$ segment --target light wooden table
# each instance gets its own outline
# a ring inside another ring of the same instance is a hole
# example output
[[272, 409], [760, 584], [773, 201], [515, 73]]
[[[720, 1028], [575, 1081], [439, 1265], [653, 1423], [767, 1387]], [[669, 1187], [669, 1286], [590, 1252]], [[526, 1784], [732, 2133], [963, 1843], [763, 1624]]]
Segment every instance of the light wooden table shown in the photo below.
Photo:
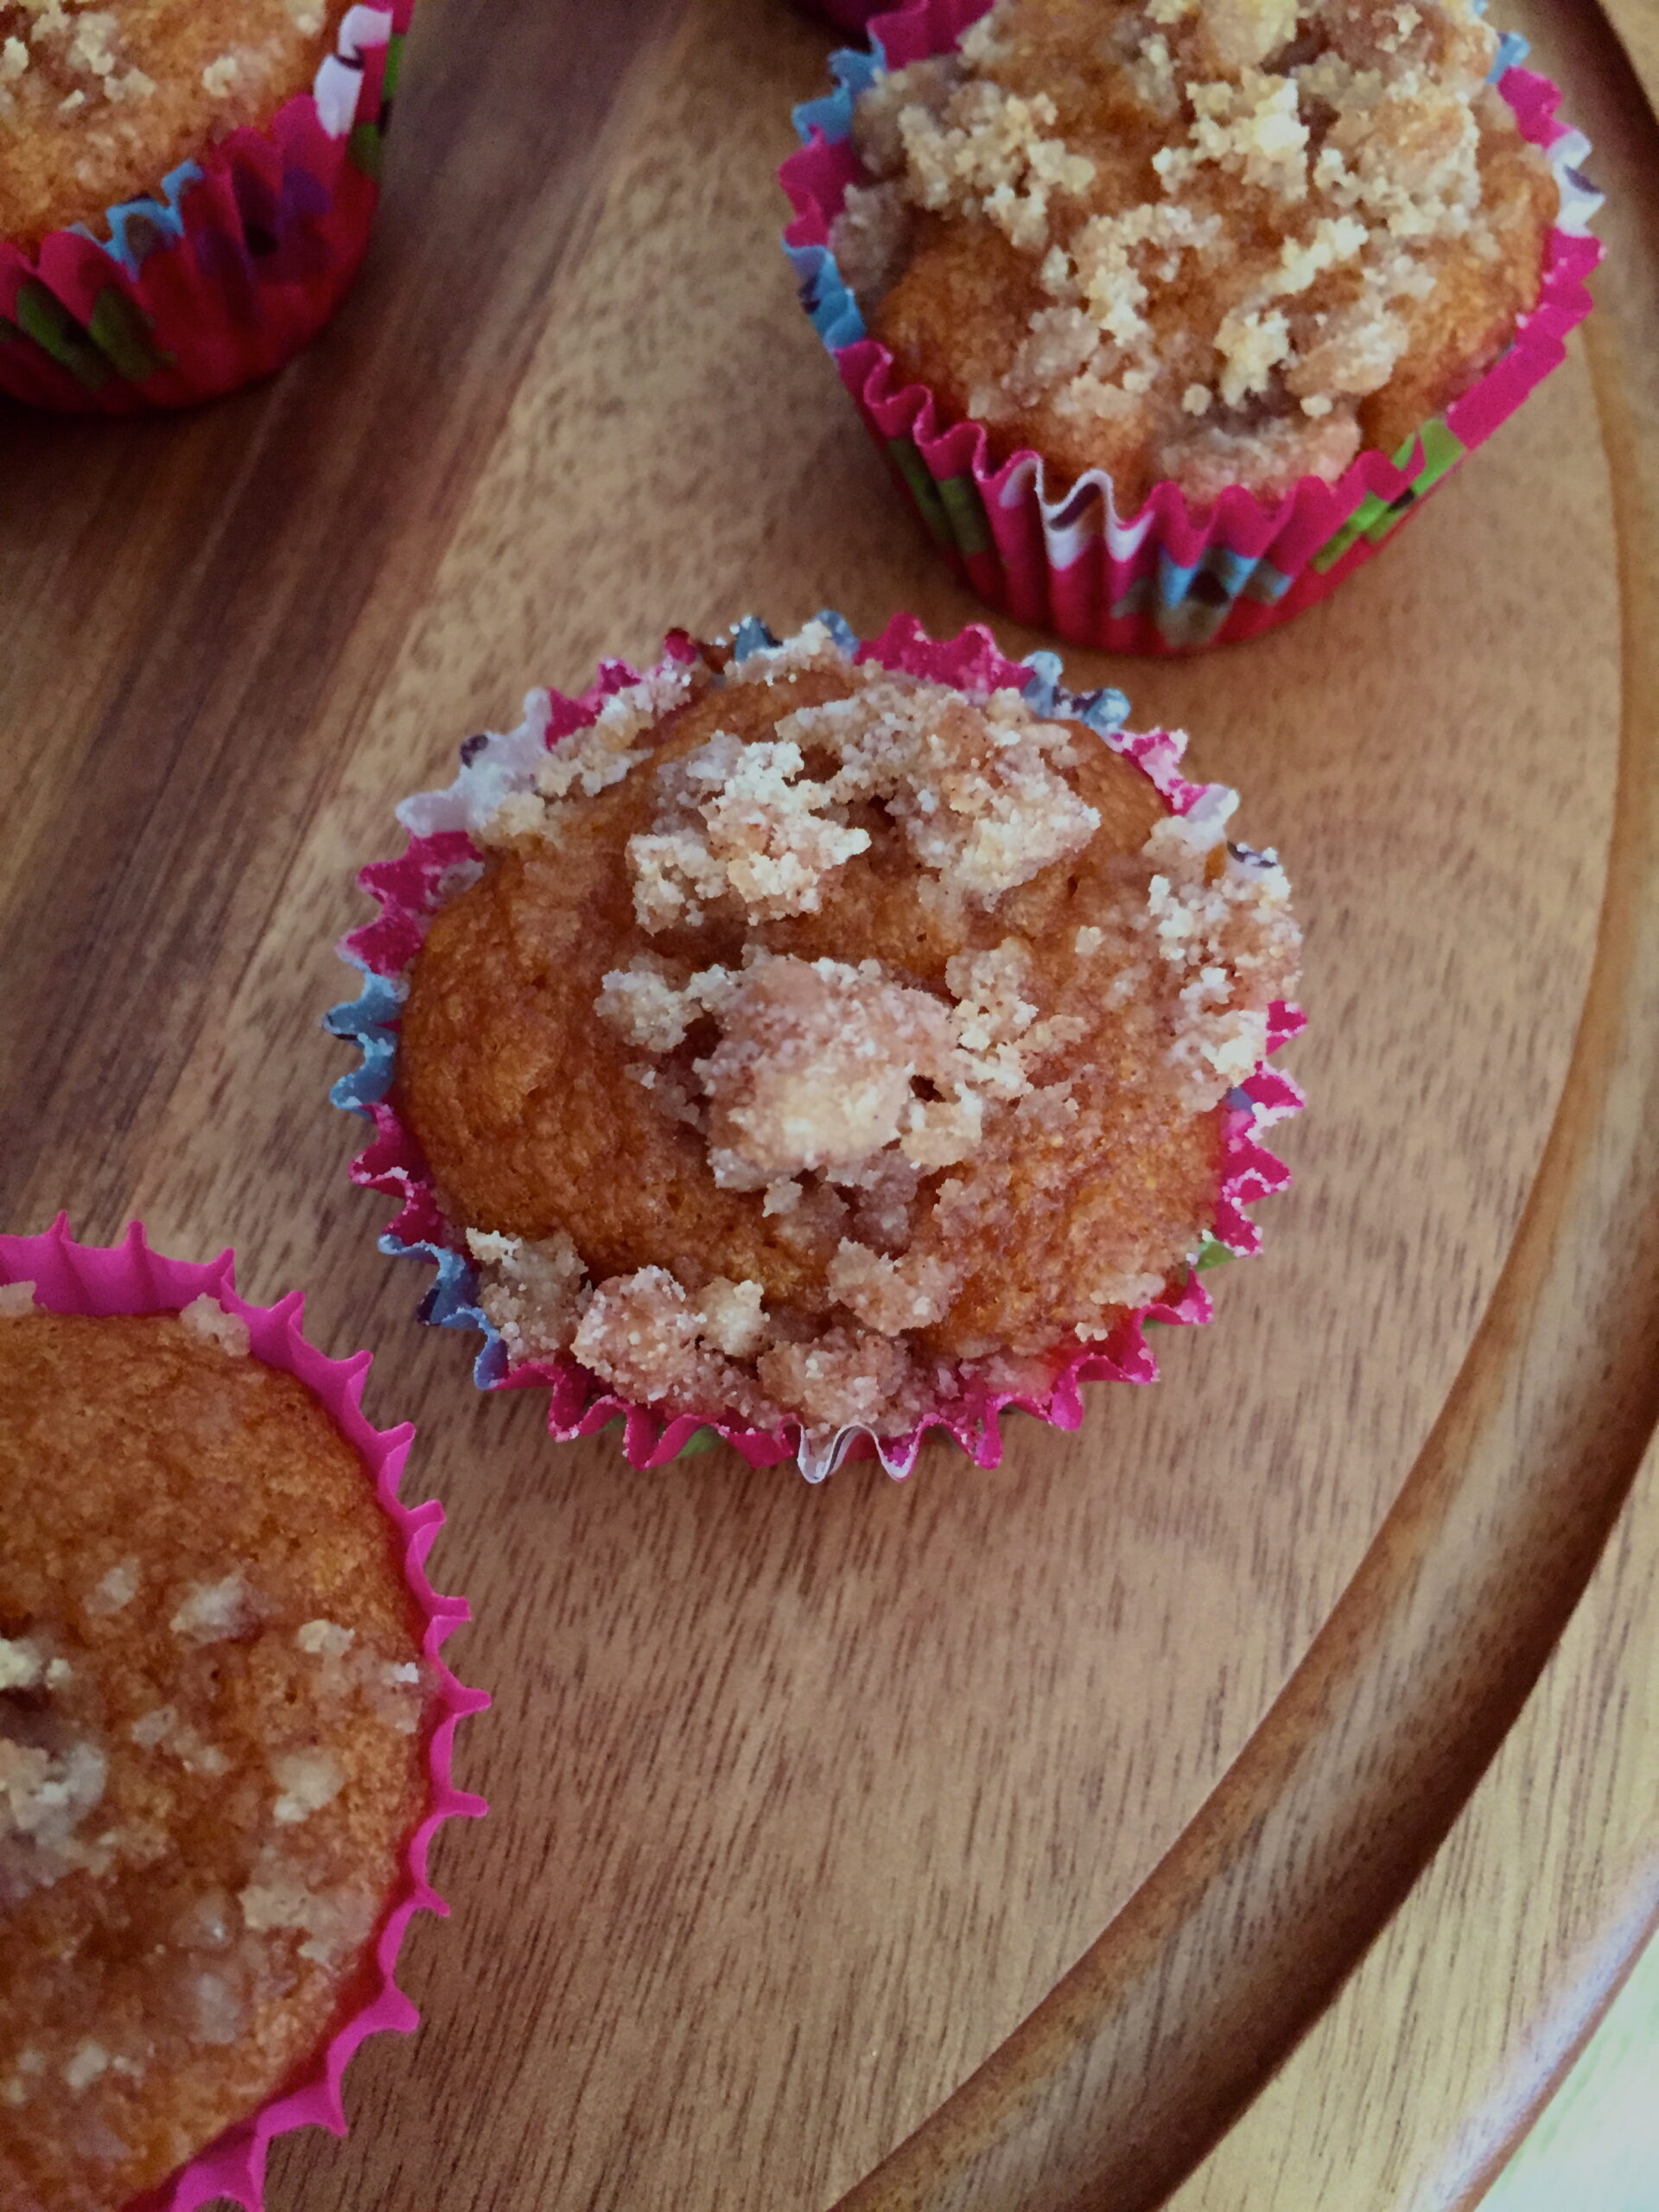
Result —
[[289, 2143], [273, 2163], [274, 2209], [546, 2212], [1014, 2207], [1397, 2212], [1468, 2203], [1633, 1953], [1656, 1891], [1653, 1481], [1627, 1497], [1659, 1395], [1659, 312], [1655, 124], [1587, 0], [1510, 6], [1596, 140], [1612, 254], [1587, 344], [1369, 570], [1279, 636], [1184, 666], [1069, 656], [1077, 680], [1122, 682], [1141, 721], [1189, 725], [1197, 772], [1243, 785], [1246, 833], [1281, 846], [1308, 921], [1308, 1034], [1286, 1057], [1313, 1102], [1283, 1143], [1298, 1185], [1262, 1211], [1267, 1256], [1221, 1276], [1215, 1327], [1166, 1339], [1159, 1389], [1097, 1388], [1076, 1438], [1015, 1423], [995, 1474], [931, 1447], [906, 1485], [854, 1466], [818, 1491], [715, 1453], [649, 1478], [623, 1467], [610, 1440], [553, 1447], [530, 1397], [476, 1397], [463, 1341], [415, 1325], [419, 1275], [375, 1252], [379, 1208], [346, 1185], [353, 1130], [321, 1103], [346, 1058], [316, 1025], [349, 982], [328, 947], [363, 912], [352, 873], [395, 846], [391, 801], [446, 775], [457, 738], [512, 716], [523, 690], [754, 608], [781, 628], [829, 601], [868, 631], [905, 605], [944, 632], [976, 612], [912, 534], [791, 296], [772, 172], [829, 43], [771, 0], [423, 0], [410, 49], [383, 224], [363, 286], [321, 344], [270, 386], [174, 423], [83, 425], [0, 412], [0, 726], [12, 772], [0, 868], [0, 1219], [105, 1236], [138, 1211], [162, 1247], [199, 1255], [233, 1240], [251, 1295], [306, 1283], [319, 1342], [378, 1348], [369, 1410], [420, 1422], [411, 1478], [452, 1508], [436, 1570], [477, 1606], [462, 1664], [499, 1698], [462, 1760], [495, 1816], [442, 1851], [455, 1917], [411, 1946], [421, 2038], [371, 2045], [351, 2076], [352, 2138]]

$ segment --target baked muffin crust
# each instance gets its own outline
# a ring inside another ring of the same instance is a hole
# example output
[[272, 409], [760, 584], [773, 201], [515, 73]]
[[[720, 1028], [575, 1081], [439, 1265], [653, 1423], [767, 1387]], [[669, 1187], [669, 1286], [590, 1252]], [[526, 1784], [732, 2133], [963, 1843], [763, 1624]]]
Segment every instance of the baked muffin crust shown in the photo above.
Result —
[[399, 1051], [400, 1102], [453, 1219], [467, 1229], [487, 1310], [516, 1359], [568, 1351], [626, 1395], [672, 1410], [896, 1433], [988, 1366], [1037, 1388], [1058, 1349], [1100, 1337], [1182, 1273], [1216, 1214], [1221, 1099], [1262, 1057], [1268, 1006], [1293, 987], [1299, 943], [1277, 864], [1224, 842], [1227, 793], [1178, 821], [1143, 774], [1081, 723], [1042, 718], [1014, 690], [973, 696], [848, 658], [818, 624], [736, 664], [718, 650], [620, 694], [476, 831], [491, 852], [480, 877], [438, 911], [411, 971]]
[[0, 0], [0, 234], [30, 247], [51, 230], [81, 222], [98, 231], [107, 207], [159, 188], [167, 173], [235, 128], [264, 124], [287, 99], [309, 88], [346, 10], [346, 0]]
[[1001, 0], [949, 54], [880, 76], [856, 104], [854, 137], [874, 183], [852, 188], [830, 237], [838, 264], [903, 378], [930, 385], [949, 412], [983, 422], [996, 459], [1033, 447], [1050, 466], [1052, 491], [1096, 467], [1110, 474], [1120, 514], [1133, 512], [1154, 481], [1173, 480], [1202, 505], [1234, 482], [1273, 498], [1307, 474], [1334, 480], [1363, 445], [1392, 453], [1489, 366], [1537, 298], [1558, 188], [1486, 77], [1497, 41], [1464, 0]]
[[386, 1524], [356, 1454], [301, 1382], [248, 1356], [245, 1325], [203, 1298], [181, 1316], [86, 1318], [31, 1310], [14, 1287], [0, 1319], [0, 2203], [52, 2212], [116, 2212], [283, 2087], [363, 1993], [366, 1944], [398, 1877], [399, 1853], [426, 1806], [418, 1624]]

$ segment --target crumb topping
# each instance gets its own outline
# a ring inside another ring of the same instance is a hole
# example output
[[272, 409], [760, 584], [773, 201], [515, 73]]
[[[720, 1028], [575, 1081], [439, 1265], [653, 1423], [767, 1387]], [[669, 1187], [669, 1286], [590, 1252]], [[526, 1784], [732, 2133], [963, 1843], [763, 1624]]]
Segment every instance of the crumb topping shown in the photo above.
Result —
[[[901, 346], [908, 332], [969, 312], [951, 241], [993, 232], [1013, 252], [1033, 303], [995, 373], [970, 376], [969, 411], [993, 425], [1037, 410], [1074, 426], [1111, 425], [1157, 449], [1157, 474], [1214, 480], [1213, 442], [1242, 438], [1271, 418], [1279, 434], [1266, 475], [1339, 474], [1361, 442], [1358, 403], [1387, 384], [1407, 353], [1437, 338], [1424, 306], [1452, 261], [1495, 264], [1537, 200], [1555, 198], [1546, 162], [1522, 143], [1509, 111], [1485, 83], [1497, 41], [1467, 0], [1198, 0], [1082, 9], [1053, 0], [1000, 0], [950, 53], [878, 75], [856, 102], [853, 135], [869, 181], [853, 187], [830, 237], [836, 259], [875, 331]], [[932, 306], [900, 282], [912, 260], [944, 271]]]
[[245, 1357], [249, 1353], [251, 1340], [248, 1325], [207, 1294], [202, 1294], [181, 1310], [179, 1318], [183, 1325], [193, 1333], [236, 1357]]
[[[12, 0], [12, 4], [0, 9], [0, 22], [6, 23], [6, 35], [0, 47], [0, 87], [18, 86], [32, 69], [49, 80], [60, 108], [79, 109], [91, 97], [111, 104], [147, 99], [156, 92], [156, 80], [128, 60], [118, 14], [111, 9], [86, 6], [84, 0]], [[0, 109], [0, 119], [16, 111], [13, 101]]]
[[196, 1644], [212, 1643], [243, 1637], [257, 1627], [262, 1613], [261, 1602], [241, 1569], [236, 1568], [217, 1581], [193, 1586], [168, 1624], [174, 1634]]
[[[1042, 716], [1016, 691], [969, 693], [851, 659], [817, 624], [779, 647], [672, 671], [654, 726], [642, 685], [566, 768], [505, 799], [486, 838], [522, 866], [610, 869], [624, 901], [617, 965], [603, 967], [565, 1019], [607, 1039], [614, 1082], [632, 1088], [676, 1166], [658, 1251], [607, 1268], [569, 1214], [530, 1236], [505, 1223], [466, 1230], [483, 1308], [514, 1364], [567, 1352], [625, 1397], [670, 1411], [823, 1430], [862, 1421], [891, 1434], [1001, 1360], [1041, 1363], [1066, 1342], [1102, 1337], [1184, 1269], [1214, 1217], [1211, 1116], [1266, 1052], [1268, 1007], [1294, 988], [1300, 944], [1277, 861], [1226, 841], [1236, 795], [1211, 785], [1179, 817], [1137, 794], [1135, 839], [1096, 847], [1122, 785], [1145, 781], [1082, 723]], [[1122, 1150], [1171, 1146], [1192, 1160], [1192, 1193], [1160, 1208], [1095, 1196]], [[748, 1212], [755, 1260], [741, 1265], [677, 1244], [676, 1213], [698, 1192]], [[882, 951], [848, 959], [823, 950], [866, 899], [901, 899]], [[404, 1026], [419, 1085], [423, 978], [417, 964]], [[1000, 1274], [1023, 1275], [1034, 1271], [1016, 1322], [1001, 1306]], [[498, 880], [488, 872], [446, 914], [492, 897]], [[536, 945], [548, 924], [524, 913], [513, 942]], [[1041, 1259], [1051, 1221], [1065, 1260]]]

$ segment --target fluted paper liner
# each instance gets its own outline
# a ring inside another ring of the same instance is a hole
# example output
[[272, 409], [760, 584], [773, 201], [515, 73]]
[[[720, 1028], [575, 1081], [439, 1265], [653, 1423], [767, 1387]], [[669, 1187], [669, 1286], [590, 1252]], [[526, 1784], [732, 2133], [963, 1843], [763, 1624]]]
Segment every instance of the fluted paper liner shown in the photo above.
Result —
[[949, 49], [990, 0], [914, 0], [872, 21], [869, 50], [841, 49], [830, 60], [837, 90], [795, 111], [802, 146], [779, 171], [796, 216], [784, 235], [804, 303], [869, 431], [943, 556], [982, 601], [1027, 625], [1093, 648], [1165, 655], [1253, 638], [1323, 598], [1371, 556], [1469, 451], [1484, 441], [1564, 358], [1565, 339], [1592, 306], [1585, 284], [1602, 251], [1585, 226], [1601, 200], [1579, 174], [1589, 142], [1554, 118], [1560, 92], [1552, 82], [1518, 66], [1526, 41], [1505, 37], [1492, 73], [1525, 138], [1545, 151], [1560, 187], [1560, 213], [1549, 235], [1538, 305], [1518, 320], [1514, 341], [1486, 373], [1392, 456], [1363, 451], [1333, 485], [1308, 475], [1276, 502], [1231, 486], [1208, 508], [1193, 506], [1176, 484], [1159, 483], [1133, 515], [1117, 515], [1109, 474], [1096, 469], [1051, 498], [1041, 457], [1027, 448], [995, 465], [982, 424], [950, 413], [928, 386], [899, 381], [890, 350], [871, 337], [830, 251], [830, 229], [849, 186], [866, 176], [849, 134], [855, 100], [877, 72]]
[[[399, 1209], [379, 1240], [384, 1252], [423, 1259], [438, 1271], [419, 1308], [425, 1322], [483, 1332], [474, 1374], [480, 1389], [547, 1389], [549, 1433], [563, 1441], [589, 1434], [621, 1418], [625, 1455], [640, 1469], [665, 1464], [709, 1427], [756, 1466], [796, 1458], [808, 1479], [819, 1480], [845, 1457], [877, 1455], [892, 1475], [908, 1474], [928, 1429], [943, 1427], [982, 1466], [1001, 1460], [1000, 1413], [1014, 1407], [1067, 1430], [1083, 1420], [1082, 1383], [1096, 1377], [1151, 1382], [1158, 1370], [1144, 1332], [1148, 1322], [1192, 1325], [1210, 1319], [1211, 1306], [1198, 1273], [1213, 1260], [1259, 1249], [1259, 1235], [1243, 1206], [1287, 1185], [1289, 1172], [1256, 1141], [1258, 1131], [1301, 1107], [1296, 1085], [1262, 1062], [1226, 1100], [1221, 1180], [1213, 1236], [1177, 1294], [1128, 1314], [1108, 1339], [1072, 1351], [1044, 1398], [975, 1387], [899, 1438], [876, 1439], [861, 1427], [842, 1429], [825, 1448], [812, 1449], [792, 1419], [777, 1431], [757, 1431], [712, 1408], [697, 1416], [669, 1416], [620, 1396], [569, 1355], [509, 1365], [503, 1343], [482, 1311], [462, 1226], [446, 1219], [418, 1145], [395, 1096], [398, 1033], [408, 971], [435, 912], [478, 873], [483, 856], [465, 827], [486, 791], [493, 799], [528, 785], [544, 751], [593, 720], [606, 696], [639, 677], [626, 663], [610, 661], [579, 699], [543, 690], [531, 692], [518, 730], [468, 740], [455, 784], [404, 802], [397, 817], [411, 835], [400, 858], [365, 867], [357, 881], [379, 905], [379, 916], [341, 941], [340, 956], [364, 972], [359, 996], [331, 1010], [326, 1026], [359, 1047], [362, 1064], [333, 1086], [333, 1102], [373, 1122], [374, 1139], [351, 1166], [353, 1182], [396, 1198]], [[1040, 652], [1024, 664], [1007, 660], [983, 625], [936, 643], [912, 615], [899, 615], [857, 655], [965, 689], [1019, 688], [1039, 709], [1082, 720], [1148, 776], [1174, 813], [1184, 813], [1204, 791], [1178, 772], [1185, 740], [1179, 733], [1125, 733], [1126, 701], [1113, 690], [1074, 696], [1060, 689], [1058, 657]], [[1300, 1011], [1280, 1004], [1269, 1017], [1269, 1053], [1303, 1026]], [[760, 624], [747, 620], [734, 633], [737, 658], [772, 641]], [[665, 661], [689, 658], [696, 649], [681, 632], [665, 639]], [[850, 641], [840, 616], [821, 618]]]
[[337, 308], [363, 259], [378, 200], [383, 142], [413, 0], [349, 7], [309, 91], [289, 99], [263, 129], [239, 128], [168, 173], [151, 191], [107, 209], [96, 234], [82, 224], [53, 232], [31, 250], [0, 239], [0, 391], [58, 410], [124, 413], [196, 404], [272, 372], [313, 339]]
[[294, 1375], [311, 1390], [354, 1448], [401, 1544], [404, 1577], [423, 1622], [422, 1649], [438, 1715], [427, 1743], [429, 1808], [404, 1848], [401, 1874], [372, 1948], [378, 1986], [318, 2051], [301, 2079], [195, 2156], [168, 2181], [132, 2202], [126, 2212], [188, 2212], [226, 2198], [260, 2212], [269, 2145], [278, 2136], [308, 2125], [347, 2133], [341, 2084], [349, 2061], [368, 2035], [414, 2031], [420, 2015], [394, 1979], [397, 1957], [410, 1920], [420, 1910], [447, 1916], [448, 1908], [427, 1879], [427, 1862], [433, 1836], [447, 1818], [482, 1815], [486, 1802], [454, 1786], [451, 1773], [454, 1736], [460, 1719], [489, 1704], [488, 1696], [460, 1682], [440, 1656], [444, 1641], [471, 1617], [466, 1601], [433, 1591], [423, 1564], [446, 1516], [435, 1500], [405, 1507], [397, 1495], [414, 1429], [410, 1424], [380, 1432], [362, 1414], [359, 1400], [372, 1355], [365, 1351], [336, 1361], [312, 1346], [302, 1334], [302, 1294], [293, 1292], [269, 1308], [250, 1305], [235, 1292], [232, 1251], [202, 1264], [171, 1259], [153, 1250], [137, 1221], [110, 1248], [79, 1244], [62, 1217], [39, 1236], [0, 1236], [0, 1283], [30, 1281], [37, 1305], [59, 1313], [99, 1315], [176, 1312], [205, 1293], [248, 1325], [252, 1356]]

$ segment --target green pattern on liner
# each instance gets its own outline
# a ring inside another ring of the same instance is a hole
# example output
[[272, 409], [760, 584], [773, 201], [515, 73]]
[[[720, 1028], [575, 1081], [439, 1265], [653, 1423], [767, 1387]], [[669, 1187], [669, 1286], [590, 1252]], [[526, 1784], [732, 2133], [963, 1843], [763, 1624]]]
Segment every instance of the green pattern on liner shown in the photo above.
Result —
[[22, 334], [34, 340], [54, 362], [69, 370], [86, 390], [96, 391], [110, 378], [112, 364], [92, 340], [86, 330], [41, 280], [30, 277], [20, 287], [16, 303], [16, 327]]
[[113, 364], [118, 374], [130, 382], [141, 383], [172, 363], [177, 357], [160, 351], [150, 341], [151, 319], [116, 287], [105, 287], [98, 296], [89, 328], [90, 339]]
[[1464, 455], [1467, 449], [1441, 417], [1435, 417], [1404, 443], [1393, 457], [1395, 466], [1404, 467], [1421, 439], [1424, 463], [1402, 493], [1391, 502], [1370, 493], [1331, 539], [1313, 556], [1310, 565], [1319, 573], [1327, 573], [1363, 535], [1373, 547], [1380, 543], [1413, 507]]
[[384, 156], [384, 140], [378, 121], [355, 124], [350, 132], [347, 142], [347, 156], [354, 167], [378, 183], [381, 176]]
[[406, 34], [394, 32], [389, 39], [383, 75], [381, 97], [383, 106], [395, 97], [399, 79]]
[[938, 490], [951, 525], [957, 546], [965, 558], [987, 551], [993, 543], [981, 495], [971, 476], [959, 475], [938, 482]]
[[929, 473], [914, 442], [907, 437], [896, 437], [887, 440], [887, 449], [935, 543], [947, 553], [956, 550], [956, 536], [938, 484]]
[[1200, 1272], [1225, 1263], [1236, 1257], [1231, 1249], [1219, 1240], [1211, 1231], [1203, 1232], [1199, 1247], [1193, 1263], [1195, 1270]]
[[674, 1456], [676, 1460], [706, 1452], [715, 1448], [720, 1440], [717, 1431], [711, 1427], [704, 1426], [696, 1430]]

